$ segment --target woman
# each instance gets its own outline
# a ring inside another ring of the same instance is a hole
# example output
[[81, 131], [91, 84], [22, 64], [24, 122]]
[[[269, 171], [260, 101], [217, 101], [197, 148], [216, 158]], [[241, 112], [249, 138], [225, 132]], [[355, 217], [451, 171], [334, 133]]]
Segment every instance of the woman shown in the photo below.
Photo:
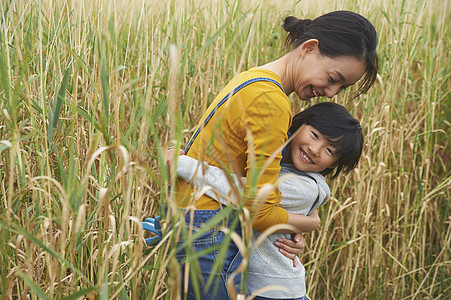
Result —
[[[289, 224], [299, 229], [294, 232], [301, 232], [303, 218], [278, 206], [282, 195], [277, 189], [271, 192], [261, 204], [255, 201], [256, 193], [264, 184], [276, 184], [280, 169], [281, 149], [286, 140], [292, 117], [288, 95], [295, 92], [302, 101], [321, 96], [332, 97], [361, 79], [361, 83], [354, 97], [366, 91], [373, 85], [377, 75], [376, 31], [369, 21], [358, 14], [347, 11], [337, 11], [320, 16], [312, 21], [289, 17], [285, 19], [283, 27], [288, 33], [286, 44], [292, 50], [277, 60], [237, 75], [218, 95], [204, 114], [185, 152], [188, 156], [231, 171], [233, 173], [247, 178], [244, 196], [244, 205], [251, 213], [253, 229], [261, 232], [273, 225], [280, 224]], [[217, 274], [212, 285], [203, 286], [202, 282], [207, 282], [211, 268], [217, 258], [216, 250], [198, 259], [201, 270], [200, 279], [202, 299], [226, 299], [230, 296], [226, 286], [230, 274], [235, 271], [241, 260], [238, 248], [230, 242], [221, 274]], [[186, 214], [186, 224], [194, 223], [194, 227], [199, 227], [220, 212], [223, 207], [215, 200], [205, 195], [194, 201], [192, 196], [193, 190], [189, 183], [179, 180], [175, 189], [178, 206], [185, 208], [194, 205], [194, 212]], [[213, 230], [193, 244], [196, 252], [220, 245], [224, 237], [224, 233]], [[277, 243], [283, 253], [288, 257], [300, 252], [302, 241], [281, 240]], [[192, 284], [194, 272], [192, 272], [187, 293], [188, 299], [195, 299]], [[180, 251], [178, 260], [183, 261], [185, 251]], [[240, 284], [240, 275], [233, 278], [236, 285]], [[240, 229], [233, 225], [231, 229], [240, 234]]]

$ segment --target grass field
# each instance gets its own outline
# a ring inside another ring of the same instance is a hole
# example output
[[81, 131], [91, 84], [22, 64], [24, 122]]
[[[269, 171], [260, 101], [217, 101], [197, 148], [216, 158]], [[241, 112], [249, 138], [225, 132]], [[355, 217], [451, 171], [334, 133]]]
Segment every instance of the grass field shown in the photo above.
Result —
[[[163, 215], [161, 203], [170, 203], [168, 184], [171, 180], [164, 162], [163, 149], [173, 141], [184, 146], [203, 111], [221, 88], [238, 72], [274, 60], [284, 53], [282, 19], [289, 15], [310, 19], [331, 10], [344, 9], [360, 12], [375, 25], [379, 38], [380, 71], [377, 84], [366, 94], [350, 102], [348, 92], [332, 99], [344, 105], [361, 120], [365, 137], [364, 155], [355, 172], [331, 182], [332, 199], [320, 212], [322, 223], [320, 229], [306, 237], [308, 246], [302, 258], [308, 272], [307, 287], [311, 299], [451, 299], [450, 214], [451, 205], [450, 136], [451, 131], [450, 70], [450, 1], [426, 0], [391, 1], [387, 0], [282, 1], [230, 0], [131, 1], [41, 0], [36, 1], [2, 0], [0, 7], [0, 269], [2, 299], [100, 298], [143, 299], [176, 298], [178, 269], [169, 245], [177, 240], [176, 227], [166, 234], [167, 242], [152, 248], [145, 247], [140, 221], [149, 216]], [[307, 105], [292, 96], [293, 113]], [[167, 220], [176, 225], [180, 218], [170, 213]]]

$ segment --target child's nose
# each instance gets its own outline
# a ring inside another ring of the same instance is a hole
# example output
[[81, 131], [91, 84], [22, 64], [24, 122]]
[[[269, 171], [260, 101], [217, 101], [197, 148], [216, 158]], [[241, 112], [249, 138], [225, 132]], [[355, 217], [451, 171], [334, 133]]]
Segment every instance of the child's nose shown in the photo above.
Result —
[[311, 144], [310, 146], [309, 144], [309, 149], [311, 153], [312, 154], [316, 156], [317, 154], [318, 156], [319, 150], [319, 145], [315, 144]]

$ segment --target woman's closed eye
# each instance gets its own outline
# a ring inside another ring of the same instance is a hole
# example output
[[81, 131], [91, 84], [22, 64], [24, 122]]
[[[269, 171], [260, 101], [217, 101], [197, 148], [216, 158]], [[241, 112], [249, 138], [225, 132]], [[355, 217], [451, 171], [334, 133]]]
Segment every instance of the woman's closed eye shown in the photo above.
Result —
[[[332, 76], [329, 75], [329, 79], [330, 83], [334, 84], [337, 83], [337, 79], [336, 81]], [[343, 91], [347, 89], [350, 85], [344, 85], [340, 87], [340, 91]]]
[[313, 131], [311, 131], [312, 135], [315, 139], [318, 139], [319, 137], [317, 133]]

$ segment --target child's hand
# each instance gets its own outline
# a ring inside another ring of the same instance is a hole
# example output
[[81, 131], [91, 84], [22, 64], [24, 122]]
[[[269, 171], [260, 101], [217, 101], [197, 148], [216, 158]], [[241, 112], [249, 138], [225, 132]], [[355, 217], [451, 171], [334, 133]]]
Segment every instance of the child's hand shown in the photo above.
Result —
[[[171, 169], [173, 163], [176, 155], [179, 156], [180, 155], [184, 155], [184, 151], [182, 150], [178, 150], [174, 148], [168, 148], [166, 155], [166, 162], [169, 169]], [[177, 154], [178, 152], [178, 155]]]
[[275, 244], [279, 248], [279, 252], [284, 255], [284, 256], [293, 260], [293, 267], [297, 267], [297, 260], [295, 259], [297, 255], [301, 254], [305, 246], [304, 238], [303, 237], [302, 233], [295, 233], [297, 234], [292, 234], [292, 240], [280, 238]]

